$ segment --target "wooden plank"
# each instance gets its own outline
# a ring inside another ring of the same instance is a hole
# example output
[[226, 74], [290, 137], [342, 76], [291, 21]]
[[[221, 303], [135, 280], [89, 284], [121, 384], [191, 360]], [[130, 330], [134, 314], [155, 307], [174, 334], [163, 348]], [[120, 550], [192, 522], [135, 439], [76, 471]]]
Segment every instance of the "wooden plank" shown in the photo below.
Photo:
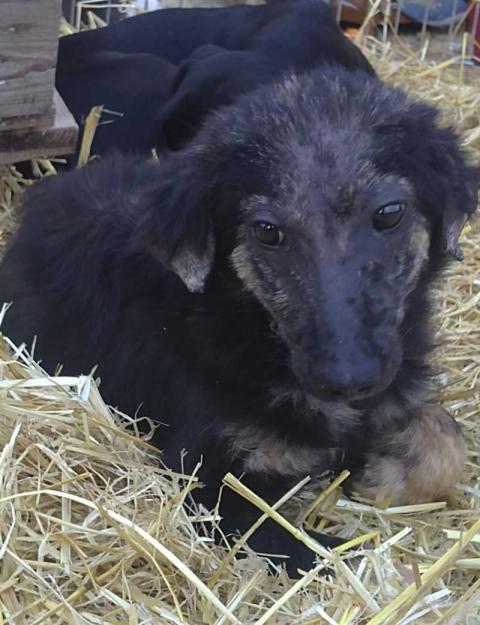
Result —
[[46, 112], [51, 106], [53, 95], [61, 9], [61, 0], [0, 0], [0, 118], [15, 117]]
[[78, 134], [78, 128], [73, 117], [65, 105], [59, 94], [55, 90], [54, 97], [53, 120], [51, 114], [47, 114], [38, 118], [33, 117], [29, 118], [31, 125], [27, 125], [26, 119], [4, 121], [0, 126], [0, 164], [9, 164], [40, 157], [49, 157], [67, 154], [74, 152]]
[[0, 119], [0, 132], [7, 130], [18, 130], [22, 128], [26, 128], [31, 129], [32, 127], [49, 129], [53, 125], [55, 114], [55, 107], [54, 107], [53, 98], [49, 108], [46, 112], [39, 115], [31, 115], [19, 117], [12, 117], [4, 119]]

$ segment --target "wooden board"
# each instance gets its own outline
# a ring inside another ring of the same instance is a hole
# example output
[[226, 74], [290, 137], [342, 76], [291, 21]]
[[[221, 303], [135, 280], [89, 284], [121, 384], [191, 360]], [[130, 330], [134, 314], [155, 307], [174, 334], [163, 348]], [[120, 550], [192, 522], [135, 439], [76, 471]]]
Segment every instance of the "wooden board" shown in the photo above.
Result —
[[44, 113], [52, 106], [61, 9], [61, 0], [0, 0], [0, 119], [27, 115]]
[[75, 150], [78, 133], [78, 128], [72, 115], [68, 110], [59, 94], [55, 90], [53, 100], [54, 104], [51, 110], [41, 116], [5, 120], [0, 122], [0, 164], [8, 164], [40, 157], [49, 157], [71, 153]]

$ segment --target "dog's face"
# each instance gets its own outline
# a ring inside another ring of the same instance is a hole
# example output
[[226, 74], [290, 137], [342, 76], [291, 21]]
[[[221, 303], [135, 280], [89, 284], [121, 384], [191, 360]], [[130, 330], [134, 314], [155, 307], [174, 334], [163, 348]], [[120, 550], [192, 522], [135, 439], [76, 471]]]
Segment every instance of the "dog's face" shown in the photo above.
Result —
[[[391, 383], [402, 360], [401, 331], [407, 297], [414, 288], [428, 256], [430, 233], [428, 224], [417, 208], [414, 194], [408, 180], [399, 175], [381, 175], [371, 162], [347, 143], [335, 141], [330, 150], [323, 142], [322, 147], [301, 145], [295, 146], [296, 163], [289, 154], [289, 166], [272, 195], [252, 195], [242, 202], [242, 220], [231, 256], [231, 262], [239, 278], [271, 314], [280, 335], [289, 347], [293, 372], [306, 391], [315, 396], [329, 400], [355, 399], [378, 393]], [[358, 137], [357, 146], [361, 148], [362, 138]]]
[[[473, 212], [476, 193], [473, 171], [465, 164], [459, 152], [454, 133], [436, 128], [434, 112], [422, 105], [412, 104], [401, 94], [368, 77], [335, 70], [287, 80], [283, 85], [261, 90], [219, 116], [207, 128], [191, 153], [193, 158], [185, 183], [198, 205], [185, 248], [197, 258], [196, 272], [178, 264], [185, 254], [174, 252], [170, 264], [189, 286], [195, 288], [205, 280], [214, 258], [213, 244], [228, 260], [244, 288], [254, 295], [271, 316], [274, 327], [289, 348], [292, 371], [305, 391], [321, 399], [347, 401], [377, 394], [390, 385], [402, 362], [403, 321], [411, 295], [432, 259], [444, 248], [459, 256], [457, 237], [468, 213]], [[186, 223], [193, 217], [184, 207]]]

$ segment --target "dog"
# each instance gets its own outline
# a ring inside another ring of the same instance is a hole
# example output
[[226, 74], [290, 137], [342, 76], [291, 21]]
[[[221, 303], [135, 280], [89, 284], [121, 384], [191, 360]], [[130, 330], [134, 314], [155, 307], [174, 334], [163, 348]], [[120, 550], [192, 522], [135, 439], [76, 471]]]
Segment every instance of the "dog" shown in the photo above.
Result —
[[[213, 508], [224, 473], [231, 471], [271, 503], [300, 478], [346, 467], [352, 472], [352, 488], [368, 494], [391, 491], [394, 500], [403, 502], [444, 495], [455, 483], [463, 466], [465, 450], [461, 432], [449, 414], [428, 404], [429, 304], [430, 286], [451, 255], [460, 259], [459, 232], [476, 207], [479, 172], [465, 161], [454, 130], [440, 126], [434, 109], [363, 73], [331, 67], [286, 77], [282, 83], [264, 86], [211, 116], [190, 146], [152, 163], [118, 154], [40, 183], [28, 192], [19, 217], [20, 224], [0, 268], [1, 299], [14, 302], [3, 329], [15, 342], [30, 342], [37, 335], [36, 354], [50, 373], [61, 362], [65, 375], [87, 373], [97, 364], [104, 399], [129, 414], [146, 415], [169, 426], [157, 428], [155, 443], [164, 450], [166, 464], [177, 468], [182, 448], [187, 450], [186, 470], [203, 458], [201, 477], [206, 486], [195, 493], [198, 501]], [[279, 525], [268, 520], [249, 542], [259, 552], [289, 555], [289, 573], [310, 566], [314, 555]], [[225, 488], [220, 509], [224, 533], [246, 530], [259, 514], [254, 507]], [[323, 544], [336, 544], [332, 539], [318, 535]]]
[[[263, 6], [239, 6], [221, 9], [166, 9], [122, 21], [106, 28], [81, 32], [60, 39], [55, 85], [80, 127], [93, 106], [99, 105], [118, 114], [108, 116], [96, 132], [91, 149], [92, 156], [103, 156], [113, 149], [146, 155], [152, 150], [177, 149], [188, 143], [200, 128], [207, 114], [219, 107], [233, 103], [238, 97], [262, 84], [278, 80], [288, 71], [303, 72], [325, 62], [373, 73], [373, 69], [360, 51], [340, 30], [329, 7], [318, 0], [282, 1]], [[67, 158], [67, 167], [78, 161], [79, 145], [75, 154]]]
[[[157, 141], [160, 148], [179, 149], [188, 143], [198, 131], [207, 115], [218, 108], [234, 103], [239, 96], [249, 92], [261, 85], [280, 80], [288, 72], [303, 73], [320, 64], [333, 64], [350, 69], [359, 69], [373, 75], [373, 69], [360, 51], [341, 31], [323, 3], [302, 2], [303, 12], [294, 13], [286, 22], [257, 38], [247, 50], [229, 50], [210, 44], [202, 45], [194, 51], [190, 58], [181, 64], [173, 85], [172, 95], [165, 103], [159, 114]], [[304, 18], [301, 23], [298, 13]], [[318, 13], [323, 13], [321, 20]]]
[[[336, 25], [331, 8], [327, 4], [313, 0], [278, 0], [262, 5], [237, 5], [230, 7], [214, 8], [162, 9], [127, 18], [105, 27], [77, 33], [59, 38], [59, 58], [76, 58], [98, 51], [113, 51], [127, 53], [154, 54], [176, 65], [189, 58], [195, 49], [206, 44], [211, 44], [230, 50], [289, 48], [297, 52], [305, 45], [304, 38], [312, 39], [312, 31], [321, 45], [322, 36], [332, 30], [332, 23]], [[353, 59], [363, 56], [352, 44], [350, 55]]]

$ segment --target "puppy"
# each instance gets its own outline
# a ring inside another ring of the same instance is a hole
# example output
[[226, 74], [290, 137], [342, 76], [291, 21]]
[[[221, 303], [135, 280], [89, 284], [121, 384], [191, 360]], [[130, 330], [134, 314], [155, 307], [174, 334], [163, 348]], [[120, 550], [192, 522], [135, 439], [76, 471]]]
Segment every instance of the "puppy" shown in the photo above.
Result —
[[[477, 204], [478, 171], [466, 164], [453, 129], [439, 127], [435, 111], [372, 77], [331, 66], [261, 88], [211, 117], [192, 145], [153, 164], [118, 155], [40, 183], [27, 196], [20, 214], [20, 225], [0, 269], [0, 294], [14, 304], [3, 329], [17, 343], [38, 337], [36, 352], [49, 372], [62, 362], [66, 374], [87, 373], [97, 364], [104, 399], [128, 413], [147, 415], [169, 426], [158, 428], [155, 443], [165, 451], [165, 462], [175, 467], [182, 449], [188, 450], [187, 469], [202, 457], [204, 488], [198, 490], [198, 500], [213, 507], [223, 475], [231, 470], [259, 494], [273, 502], [300, 478], [344, 467], [352, 469], [357, 488], [372, 495], [389, 490], [400, 503], [439, 497], [456, 481], [463, 462], [461, 435], [449, 417], [427, 406], [430, 286], [449, 256], [461, 257], [458, 234]], [[276, 524], [266, 523], [250, 542], [259, 551], [290, 555], [289, 571], [310, 566], [313, 554]], [[245, 531], [258, 515], [258, 510], [225, 489], [221, 510], [224, 532]], [[403, 469], [392, 473], [389, 465], [398, 458]]]

